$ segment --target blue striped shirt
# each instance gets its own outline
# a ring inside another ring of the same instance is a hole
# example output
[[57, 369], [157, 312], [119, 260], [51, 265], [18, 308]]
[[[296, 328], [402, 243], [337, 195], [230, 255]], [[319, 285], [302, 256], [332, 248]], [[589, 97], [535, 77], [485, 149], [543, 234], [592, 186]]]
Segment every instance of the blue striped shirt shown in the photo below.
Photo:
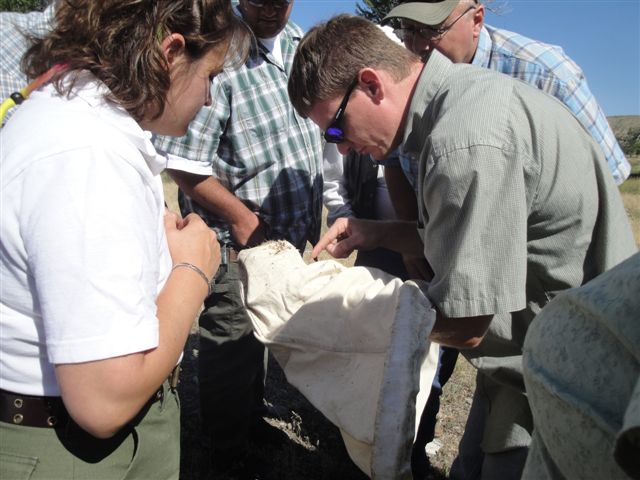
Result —
[[[585, 77], [579, 66], [565, 54], [561, 47], [536, 41], [519, 34], [485, 25], [481, 31], [477, 48], [471, 65], [495, 70], [526, 82], [548, 93], [564, 103], [600, 146], [605, 156], [609, 169], [618, 185], [630, 176], [630, 165], [625, 157], [603, 112], [589, 88]], [[413, 185], [418, 165], [409, 158], [402, 155], [401, 160], [402, 167]]]

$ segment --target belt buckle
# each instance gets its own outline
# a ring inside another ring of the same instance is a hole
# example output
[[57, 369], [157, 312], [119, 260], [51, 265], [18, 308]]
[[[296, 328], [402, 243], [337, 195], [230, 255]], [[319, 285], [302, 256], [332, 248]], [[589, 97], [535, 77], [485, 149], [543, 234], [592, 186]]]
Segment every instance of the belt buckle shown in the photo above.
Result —
[[179, 364], [175, 366], [168, 378], [168, 382], [171, 389], [171, 390], [175, 390], [178, 386], [179, 382], [180, 371], [181, 369], [180, 364]]
[[217, 280], [228, 272], [228, 266], [230, 259], [230, 248], [228, 243], [224, 243], [220, 245], [221, 253], [221, 258], [219, 267], [214, 278]]

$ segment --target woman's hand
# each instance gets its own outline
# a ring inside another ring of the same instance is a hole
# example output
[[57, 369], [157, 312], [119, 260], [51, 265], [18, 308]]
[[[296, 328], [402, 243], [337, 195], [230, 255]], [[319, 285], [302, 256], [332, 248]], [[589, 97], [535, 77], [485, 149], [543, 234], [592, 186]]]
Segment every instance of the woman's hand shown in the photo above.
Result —
[[215, 274], [220, 264], [221, 253], [215, 232], [207, 226], [197, 214], [192, 213], [183, 218], [172, 212], [167, 212], [164, 217], [166, 234], [171, 257], [174, 265], [178, 263], [189, 263], [199, 268], [211, 279]]

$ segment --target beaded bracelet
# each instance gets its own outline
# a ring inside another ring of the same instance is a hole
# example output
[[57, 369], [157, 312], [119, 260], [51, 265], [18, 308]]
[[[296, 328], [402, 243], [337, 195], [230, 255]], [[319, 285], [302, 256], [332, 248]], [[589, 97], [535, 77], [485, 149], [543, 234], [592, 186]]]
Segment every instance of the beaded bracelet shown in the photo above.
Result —
[[199, 274], [202, 279], [206, 282], [208, 289], [208, 296], [213, 293], [214, 283], [214, 277], [210, 281], [204, 272], [198, 267], [190, 263], [182, 262], [183, 263], [178, 263], [173, 266], [171, 272], [177, 268], [182, 267], [188, 268], [194, 271]]

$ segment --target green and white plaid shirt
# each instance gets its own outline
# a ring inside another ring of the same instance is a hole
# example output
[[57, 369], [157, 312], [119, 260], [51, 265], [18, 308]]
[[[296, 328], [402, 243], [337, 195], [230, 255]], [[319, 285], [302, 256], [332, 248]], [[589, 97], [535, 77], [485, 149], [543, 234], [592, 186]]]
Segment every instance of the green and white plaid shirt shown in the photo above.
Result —
[[[322, 204], [322, 148], [320, 131], [314, 123], [297, 115], [289, 100], [287, 89], [288, 76], [297, 45], [302, 37], [302, 30], [290, 21], [279, 36], [284, 67], [262, 44], [240, 69], [225, 71], [214, 79], [211, 86], [212, 106], [203, 108], [191, 123], [186, 135], [178, 138], [160, 137], [155, 139], [155, 147], [168, 153], [168, 168], [203, 175], [212, 175], [264, 221], [268, 238], [288, 240], [299, 249], [303, 249], [307, 241], [315, 243], [319, 234]], [[230, 240], [229, 229], [225, 221], [182, 194], [180, 200], [182, 212], [196, 212], [216, 231], [222, 242]]]

